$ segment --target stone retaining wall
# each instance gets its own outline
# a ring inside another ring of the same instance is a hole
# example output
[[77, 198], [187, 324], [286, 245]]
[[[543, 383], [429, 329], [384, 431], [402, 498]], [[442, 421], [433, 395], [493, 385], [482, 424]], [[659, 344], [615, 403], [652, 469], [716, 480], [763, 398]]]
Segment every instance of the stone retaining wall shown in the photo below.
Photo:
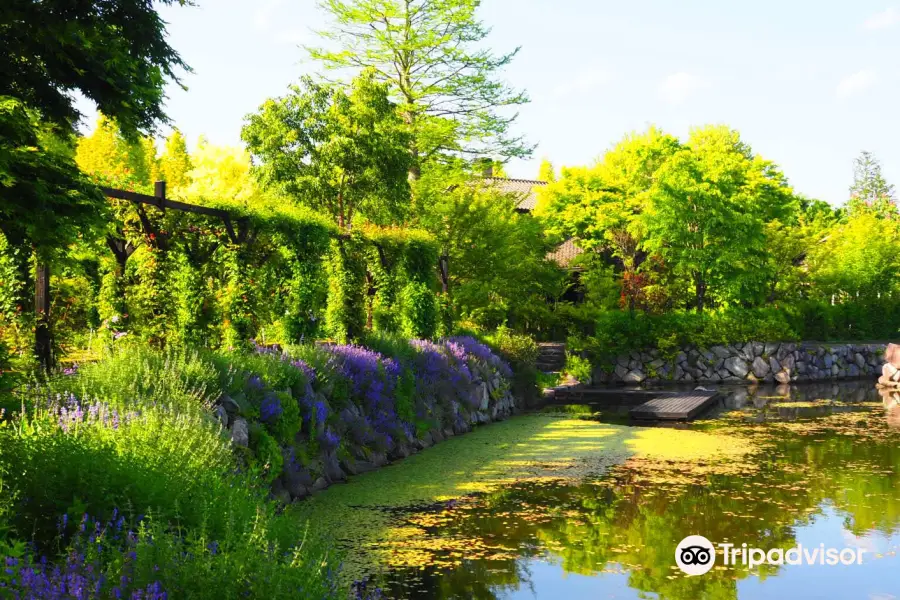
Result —
[[[271, 491], [272, 497], [285, 504], [302, 499], [333, 484], [347, 480], [348, 476], [368, 472], [409, 456], [453, 436], [467, 433], [477, 425], [506, 419], [524, 409], [525, 403], [513, 391], [513, 382], [486, 366], [470, 364], [475, 392], [481, 403], [466, 410], [460, 409], [453, 424], [423, 432], [408, 431], [405, 437], [395, 437], [384, 452], [374, 452], [359, 444], [350, 444], [346, 452], [340, 455], [336, 450], [324, 451], [302, 464], [292, 447], [281, 447], [283, 470], [273, 481]], [[227, 430], [235, 447], [248, 449], [253, 425], [240, 412], [240, 405], [228, 396], [223, 396], [216, 404], [214, 416]], [[339, 413], [341, 423], [359, 422], [365, 418], [362, 410], [351, 401]], [[310, 402], [328, 403], [327, 395], [316, 391]], [[325, 424], [320, 422], [315, 433], [319, 437], [325, 432]], [[290, 397], [292, 391], [284, 389], [285, 396]], [[434, 408], [434, 404], [428, 404], [429, 411]], [[448, 388], [447, 393], [452, 394], [453, 390]], [[456, 401], [447, 399], [448, 404]]]
[[715, 345], [708, 348], [696, 347], [683, 348], [672, 357], [663, 355], [659, 350], [635, 351], [618, 358], [612, 367], [597, 367], [593, 374], [593, 383], [623, 383], [638, 384], [648, 382], [756, 382], [760, 381], [784, 383], [876, 376], [882, 373], [886, 344], [842, 344], [811, 342], [754, 342], [742, 344]]

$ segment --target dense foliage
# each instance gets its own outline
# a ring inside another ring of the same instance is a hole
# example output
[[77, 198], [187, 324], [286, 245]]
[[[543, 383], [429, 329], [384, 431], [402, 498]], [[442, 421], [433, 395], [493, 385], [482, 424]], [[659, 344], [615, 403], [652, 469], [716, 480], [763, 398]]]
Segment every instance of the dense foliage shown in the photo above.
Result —
[[[339, 598], [347, 593], [337, 582], [338, 559], [328, 556], [318, 541], [304, 539], [303, 525], [266, 498], [270, 490], [296, 490], [320, 478], [333, 478], [338, 462], [403, 456], [418, 438], [468, 429], [478, 412], [490, 411], [512, 374], [508, 363], [472, 337], [447, 338], [437, 342], [380, 336], [369, 339], [380, 351], [356, 345], [294, 345], [283, 351], [261, 345], [247, 351], [213, 353], [172, 348], [160, 352], [124, 340], [101, 362], [71, 368], [41, 385], [20, 389], [13, 397], [0, 397], [0, 411], [23, 407], [24, 411], [0, 415], [0, 558], [5, 561], [0, 587], [27, 597], [192, 597]], [[222, 428], [224, 414], [250, 423], [246, 446]]]
[[[836, 210], [825, 203], [795, 195], [777, 166], [752, 152], [734, 131], [720, 126], [694, 129], [686, 143], [652, 128], [640, 135], [629, 135], [590, 167], [563, 168], [562, 176], [541, 190], [537, 213], [549, 234], [559, 240], [572, 236], [586, 252], [579, 258], [578, 286], [584, 303], [557, 305], [552, 335], [574, 335], [575, 346], [589, 345], [602, 355], [646, 346], [792, 338], [828, 340], [884, 339], [900, 333], [900, 321], [891, 301], [898, 295], [897, 252], [900, 223], [891, 185], [885, 183], [876, 160], [865, 152], [857, 162], [856, 177], [846, 209]], [[852, 326], [847, 320], [851, 314], [858, 322]]]
[[327, 43], [326, 47], [309, 49], [311, 56], [330, 69], [369, 70], [388, 85], [411, 135], [409, 148], [413, 159], [411, 173], [416, 179], [429, 164], [459, 157], [498, 156], [506, 158], [529, 155], [532, 149], [521, 136], [511, 135], [510, 126], [517, 116], [502, 109], [527, 103], [527, 94], [508, 87], [498, 76], [519, 50], [497, 56], [482, 44], [490, 31], [475, 16], [480, 0], [354, 0], [326, 0], [320, 4], [330, 19], [329, 27], [319, 33]]
[[407, 136], [395, 107], [388, 99], [387, 87], [376, 82], [371, 71], [355, 79], [346, 93], [341, 87], [320, 85], [308, 77], [292, 88], [289, 96], [265, 102], [258, 113], [250, 116], [241, 134], [250, 151], [261, 160], [257, 171], [261, 182], [282, 192], [297, 202], [330, 214], [341, 229], [350, 225], [356, 215], [373, 222], [385, 223], [396, 222], [409, 205], [409, 186], [406, 175], [410, 164]]

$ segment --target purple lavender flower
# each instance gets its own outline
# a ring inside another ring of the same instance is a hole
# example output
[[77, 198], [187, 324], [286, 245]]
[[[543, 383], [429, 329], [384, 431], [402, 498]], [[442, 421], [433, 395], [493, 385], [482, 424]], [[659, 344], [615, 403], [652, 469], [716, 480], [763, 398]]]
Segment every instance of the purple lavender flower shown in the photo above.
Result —
[[332, 452], [340, 445], [340, 438], [331, 428], [327, 428], [318, 438], [321, 449], [327, 452]]
[[262, 401], [260, 411], [260, 417], [262, 421], [268, 424], [273, 424], [281, 415], [283, 411], [280, 400], [277, 394], [273, 392], [267, 392]]

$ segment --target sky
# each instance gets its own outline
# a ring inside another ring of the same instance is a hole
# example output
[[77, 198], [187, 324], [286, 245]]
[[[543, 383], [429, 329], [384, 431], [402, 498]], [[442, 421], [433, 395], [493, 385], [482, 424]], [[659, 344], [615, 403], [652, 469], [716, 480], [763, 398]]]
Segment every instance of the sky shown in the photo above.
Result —
[[[522, 47], [514, 61], [500, 76], [510, 85], [527, 91], [532, 101], [521, 108], [513, 130], [537, 146], [532, 159], [511, 161], [506, 170], [511, 177], [536, 178], [541, 158], [549, 158], [556, 167], [591, 164], [626, 134], [653, 125], [684, 139], [692, 126], [714, 123], [736, 128], [755, 152], [779, 164], [797, 192], [837, 204], [845, 202], [852, 179], [853, 158], [866, 149], [881, 161], [887, 181], [900, 184], [900, 110], [900, 1], [766, 0], [743, 2], [712, 0], [483, 0], [478, 16], [493, 29], [486, 43], [499, 53]], [[161, 7], [161, 14], [168, 23], [169, 40], [195, 72], [183, 76], [187, 91], [170, 84], [166, 111], [192, 144], [202, 134], [215, 144], [240, 144], [240, 128], [246, 115], [255, 111], [266, 98], [282, 95], [302, 75], [318, 72], [318, 65], [309, 60], [301, 45], [318, 43], [315, 32], [328, 22], [313, 0], [196, 0], [197, 7]]]

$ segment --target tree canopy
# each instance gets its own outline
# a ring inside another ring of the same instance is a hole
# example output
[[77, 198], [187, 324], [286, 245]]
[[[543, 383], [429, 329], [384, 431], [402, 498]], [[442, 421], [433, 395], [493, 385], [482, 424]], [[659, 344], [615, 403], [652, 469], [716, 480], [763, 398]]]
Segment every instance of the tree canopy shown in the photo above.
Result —
[[101, 197], [79, 170], [65, 144], [54, 138], [54, 134], [40, 127], [34, 114], [29, 112], [20, 101], [3, 96], [0, 100], [0, 201], [0, 229], [12, 246], [34, 246], [43, 259], [62, 250], [82, 232], [82, 228], [99, 223]]
[[[190, 70], [179, 55], [166, 41], [166, 27], [152, 3], [139, 0], [116, 0], [74, 3], [64, 0], [33, 1], [29, 0], [7, 0], [0, 9], [0, 96], [15, 97], [40, 112], [41, 117], [68, 129], [80, 117], [70, 92], [77, 90], [96, 103], [104, 113], [116, 119], [129, 134], [138, 130], [152, 130], [155, 123], [168, 120], [163, 110], [164, 86], [167, 79], [178, 81], [177, 72]], [[162, 0], [162, 4], [189, 4], [188, 0]]]
[[482, 44], [490, 32], [475, 16], [480, 0], [323, 0], [319, 6], [332, 17], [330, 27], [319, 33], [332, 47], [308, 49], [312, 57], [321, 61], [329, 69], [371, 69], [378, 79], [387, 83], [413, 136], [411, 148], [415, 159], [413, 174], [417, 177], [419, 164], [447, 154], [469, 158], [492, 155], [504, 158], [528, 156], [533, 148], [521, 137], [509, 133], [517, 114], [506, 110], [528, 102], [527, 94], [511, 88], [499, 79], [498, 74], [517, 54], [518, 48], [506, 54], [496, 55]]
[[854, 178], [853, 183], [850, 187], [850, 198], [848, 202], [848, 210], [852, 213], [862, 211], [872, 211], [881, 216], [885, 216], [897, 213], [897, 207], [895, 203], [895, 193], [894, 186], [886, 181], [883, 175], [880, 162], [870, 152], [864, 151], [854, 160]]
[[257, 113], [248, 116], [242, 135], [250, 151], [259, 160], [255, 171], [262, 185], [277, 189], [297, 202], [331, 215], [340, 227], [350, 226], [354, 216], [359, 214], [376, 223], [393, 222], [408, 209], [410, 192], [407, 177], [410, 160], [407, 135], [398, 116], [395, 105], [388, 99], [387, 86], [377, 82], [372, 72], [368, 71], [355, 79], [349, 89], [317, 83], [305, 77], [299, 86], [292, 86], [290, 95], [265, 102]]

